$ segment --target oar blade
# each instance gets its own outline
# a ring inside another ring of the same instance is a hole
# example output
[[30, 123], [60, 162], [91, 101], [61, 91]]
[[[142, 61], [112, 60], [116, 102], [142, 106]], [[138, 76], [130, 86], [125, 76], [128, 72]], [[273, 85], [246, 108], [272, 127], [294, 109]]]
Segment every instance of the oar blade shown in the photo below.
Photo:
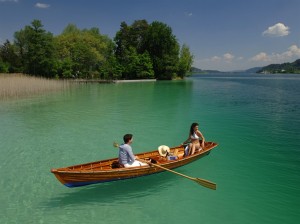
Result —
[[195, 182], [196, 182], [201, 185], [205, 187], [209, 188], [213, 190], [216, 190], [216, 184], [212, 182], [202, 179], [198, 178], [194, 178]]

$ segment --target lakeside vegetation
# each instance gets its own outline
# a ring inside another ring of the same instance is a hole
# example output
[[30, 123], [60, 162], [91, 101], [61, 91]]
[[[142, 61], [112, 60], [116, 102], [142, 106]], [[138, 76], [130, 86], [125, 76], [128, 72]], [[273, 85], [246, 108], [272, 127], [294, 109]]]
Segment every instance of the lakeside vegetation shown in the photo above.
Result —
[[257, 73], [270, 74], [280, 73], [295, 74], [300, 74], [300, 59], [297, 60], [291, 63], [276, 64], [272, 64], [261, 68], [261, 69], [257, 71]]
[[0, 100], [3, 100], [15, 98], [21, 98], [41, 94], [45, 93], [54, 92], [67, 89], [71, 86], [70, 81], [49, 79], [36, 77], [28, 76], [21, 74], [0, 74]]
[[40, 77], [63, 79], [70, 79], [74, 78], [87, 79], [103, 79], [107, 80], [124, 79], [145, 79], [154, 78], [160, 80], [167, 80], [179, 77], [183, 78], [190, 69], [193, 62], [193, 57], [188, 46], [184, 44], [181, 47], [170, 26], [158, 21], [155, 21], [149, 24], [146, 20], [136, 20], [130, 25], [122, 22], [119, 30], [116, 34], [113, 40], [106, 35], [101, 34], [98, 28], [84, 29], [79, 29], [76, 25], [72, 24], [67, 25], [61, 34], [56, 36], [44, 29], [41, 20], [33, 20], [31, 24], [14, 33], [14, 39], [11, 43], [8, 39], [2, 44], [0, 44], [0, 72], [5, 73], [22, 73]]

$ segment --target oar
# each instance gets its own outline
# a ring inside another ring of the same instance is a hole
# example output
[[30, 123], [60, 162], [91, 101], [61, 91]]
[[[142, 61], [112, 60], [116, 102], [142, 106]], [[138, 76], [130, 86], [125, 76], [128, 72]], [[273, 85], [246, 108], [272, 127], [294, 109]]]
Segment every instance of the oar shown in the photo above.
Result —
[[204, 179], [191, 177], [181, 173], [175, 171], [162, 166], [151, 162], [140, 159], [136, 159], [142, 162], [148, 163], [148, 164], [152, 166], [152, 165], [160, 168], [173, 173], [186, 178], [194, 181], [199, 184], [203, 186], [211, 189], [216, 190], [216, 184], [207, 180]]
[[[197, 183], [203, 186], [211, 189], [216, 190], [216, 184], [207, 180], [204, 179], [191, 177], [184, 174], [182, 174], [173, 170], [167, 168], [159, 165], [157, 164], [152, 163], [148, 161], [146, 161], [142, 159], [136, 159], [142, 162], [147, 163], [151, 166], [155, 166], [165, 170], [173, 173], [186, 178], [196, 182]], [[119, 146], [115, 141], [113, 144], [114, 147], [119, 147]]]

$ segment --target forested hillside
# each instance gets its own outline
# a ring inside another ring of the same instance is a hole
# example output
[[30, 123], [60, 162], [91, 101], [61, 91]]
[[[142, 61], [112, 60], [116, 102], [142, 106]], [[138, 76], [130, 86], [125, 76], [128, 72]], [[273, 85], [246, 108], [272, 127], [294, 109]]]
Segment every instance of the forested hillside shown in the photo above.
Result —
[[300, 74], [300, 59], [297, 60], [291, 63], [276, 64], [272, 64], [264, 67], [260, 69], [257, 73], [293, 73]]

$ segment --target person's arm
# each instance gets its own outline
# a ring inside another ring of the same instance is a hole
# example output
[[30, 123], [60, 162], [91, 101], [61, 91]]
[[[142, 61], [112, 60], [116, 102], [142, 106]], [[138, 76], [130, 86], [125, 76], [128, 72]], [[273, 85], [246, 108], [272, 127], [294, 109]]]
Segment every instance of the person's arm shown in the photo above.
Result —
[[198, 130], [197, 133], [198, 136], [201, 137], [202, 141], [201, 147], [204, 149], [205, 143], [205, 139], [202, 133]]

